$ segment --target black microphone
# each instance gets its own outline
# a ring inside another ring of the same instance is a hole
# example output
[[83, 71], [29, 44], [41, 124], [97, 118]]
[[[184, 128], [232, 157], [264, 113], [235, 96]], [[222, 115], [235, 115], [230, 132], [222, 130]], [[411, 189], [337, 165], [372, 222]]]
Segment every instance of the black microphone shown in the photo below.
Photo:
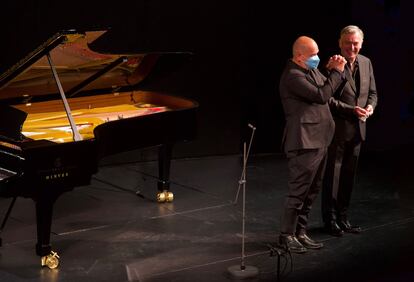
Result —
[[249, 123], [248, 126], [249, 127], [254, 130], [256, 129], [256, 127]]

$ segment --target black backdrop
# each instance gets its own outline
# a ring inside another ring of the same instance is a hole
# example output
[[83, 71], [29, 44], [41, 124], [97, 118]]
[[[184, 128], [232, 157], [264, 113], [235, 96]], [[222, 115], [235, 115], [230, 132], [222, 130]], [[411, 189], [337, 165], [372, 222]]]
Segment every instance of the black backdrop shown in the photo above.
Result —
[[64, 29], [80, 29], [110, 27], [110, 31], [97, 47], [111, 52], [163, 52], [190, 51], [194, 54], [189, 62], [162, 74], [154, 74], [144, 83], [145, 87], [165, 91], [195, 100], [200, 103], [198, 119], [198, 138], [191, 143], [178, 145], [175, 151], [175, 157], [215, 155], [239, 153], [243, 142], [248, 140], [250, 130], [246, 124], [251, 123], [257, 127], [253, 150], [257, 153], [269, 153], [280, 152], [280, 140], [284, 122], [277, 87], [280, 74], [286, 61], [291, 55], [291, 44], [298, 35], [309, 35], [318, 42], [322, 59], [338, 52], [337, 42], [340, 29], [347, 24], [357, 24], [366, 32], [362, 53], [370, 57], [374, 64], [380, 102], [375, 116], [369, 123], [367, 148], [382, 149], [405, 144], [412, 144], [414, 139], [412, 116], [409, 106], [414, 95], [411, 66], [414, 59], [413, 40], [408, 36], [412, 18], [409, 13], [413, 5], [410, 1], [387, 0], [379, 1], [290, 1], [283, 4], [276, 1], [217, 0], [201, 1], [182, 0], [178, 1], [147, 0], [102, 2], [80, 1], [41, 1], [29, 0], [2, 4], [0, 69], [3, 71], [55, 32]]

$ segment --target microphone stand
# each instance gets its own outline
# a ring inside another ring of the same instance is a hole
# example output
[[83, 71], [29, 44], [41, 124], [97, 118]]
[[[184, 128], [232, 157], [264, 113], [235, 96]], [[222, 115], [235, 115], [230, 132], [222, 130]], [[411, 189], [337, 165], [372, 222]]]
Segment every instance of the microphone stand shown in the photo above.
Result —
[[254, 135], [256, 129], [257, 128], [250, 124], [248, 124], [248, 128], [249, 126], [252, 130], [252, 133], [250, 139], [248, 148], [246, 154], [246, 142], [244, 142], [243, 162], [242, 174], [241, 175], [239, 182], [238, 188], [233, 204], [235, 204], [237, 203], [241, 187], [243, 184], [243, 188], [244, 188], [246, 180], [245, 179], [246, 168], [247, 164], [247, 160], [250, 153], [251, 145], [253, 141]]
[[236, 197], [233, 203], [235, 204], [237, 202], [239, 193], [241, 187], [243, 187], [242, 208], [242, 247], [241, 264], [239, 265], [229, 266], [228, 270], [232, 278], [239, 279], [247, 279], [255, 277], [258, 275], [258, 269], [253, 266], [246, 266], [244, 261], [245, 257], [245, 202], [246, 196], [245, 198], [246, 178], [246, 170], [247, 162], [250, 151], [251, 146], [256, 128], [253, 125], [249, 124], [247, 125], [252, 129], [252, 133], [250, 139], [248, 149], [246, 152], [246, 142], [244, 142], [243, 151], [243, 165], [241, 177], [239, 181], [238, 191], [237, 192]]

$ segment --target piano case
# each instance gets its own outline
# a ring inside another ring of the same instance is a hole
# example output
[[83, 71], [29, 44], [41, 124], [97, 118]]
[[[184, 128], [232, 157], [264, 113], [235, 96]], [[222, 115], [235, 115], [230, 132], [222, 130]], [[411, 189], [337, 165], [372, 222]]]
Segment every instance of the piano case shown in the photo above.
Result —
[[105, 31], [93, 31], [79, 32], [73, 30], [57, 33], [5, 72], [0, 75], [0, 196], [14, 198], [2, 224], [0, 233], [4, 226], [17, 197], [30, 197], [36, 202], [37, 237], [36, 252], [41, 258], [41, 265], [53, 268], [59, 265], [59, 256], [51, 249], [50, 238], [53, 206], [59, 195], [77, 186], [88, 185], [93, 174], [97, 172], [99, 160], [103, 157], [120, 152], [152, 146], [159, 146], [159, 176], [157, 198], [159, 202], [173, 201], [173, 194], [169, 190], [169, 174], [173, 143], [194, 139], [196, 132], [196, 118], [197, 102], [185, 98], [152, 91], [139, 91], [139, 86], [164, 54], [159, 53], [131, 54], [114, 54], [100, 53], [90, 49], [90, 44], [105, 33]]

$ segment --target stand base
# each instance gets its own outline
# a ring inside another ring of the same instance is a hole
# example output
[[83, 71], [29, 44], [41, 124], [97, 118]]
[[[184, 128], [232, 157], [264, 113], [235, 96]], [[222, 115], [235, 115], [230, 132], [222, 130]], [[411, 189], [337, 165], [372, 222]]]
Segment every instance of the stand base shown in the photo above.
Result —
[[233, 279], [246, 279], [253, 278], [257, 276], [259, 272], [257, 268], [253, 266], [245, 266], [243, 270], [240, 265], [236, 265], [228, 267], [228, 271]]

